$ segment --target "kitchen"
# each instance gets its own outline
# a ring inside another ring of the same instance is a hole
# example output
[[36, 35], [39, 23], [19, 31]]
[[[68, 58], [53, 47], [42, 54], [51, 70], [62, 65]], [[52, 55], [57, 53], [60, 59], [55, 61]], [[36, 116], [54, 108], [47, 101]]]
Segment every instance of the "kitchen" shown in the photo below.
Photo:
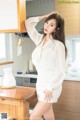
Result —
[[[79, 4], [69, 4], [62, 3], [62, 4], [54, 0], [31, 0], [33, 1], [27, 0], [26, 3], [26, 12], [26, 18], [30, 17], [31, 16], [41, 15], [47, 13], [51, 11], [56, 10], [60, 12], [65, 19], [66, 23], [65, 24], [66, 42], [67, 47], [69, 52], [69, 56], [67, 61], [68, 65], [67, 67], [66, 65], [66, 74], [67, 72], [63, 85], [63, 91], [60, 99], [58, 103], [54, 105], [54, 111], [57, 119], [58, 118], [59, 118], [67, 120], [79, 120], [80, 116], [79, 114], [80, 112], [80, 97], [78, 91], [79, 93], [80, 87], [80, 71], [79, 73], [80, 67], [78, 59], [80, 59], [80, 57], [78, 53], [79, 49], [80, 39], [80, 26], [79, 28], [80, 22], [80, 15], [79, 17], [80, 8]], [[3, 67], [12, 67], [13, 73], [16, 79], [17, 85], [22, 86], [30, 86], [35, 87], [36, 78], [37, 78], [35, 67], [32, 64], [31, 58], [31, 54], [33, 50], [35, 47], [34, 43], [31, 41], [27, 33], [24, 33], [25, 30], [17, 29], [18, 30], [12, 29], [8, 27], [12, 27], [13, 28], [13, 26], [5, 26], [9, 28], [9, 29], [3, 28], [3, 30], [0, 30], [1, 34], [4, 33], [5, 33], [1, 39], [5, 36], [6, 42], [6, 50], [7, 58], [4, 59], [0, 61], [0, 62], [5, 61], [14, 61], [14, 63], [13, 64], [1, 66], [1, 67], [0, 71], [2, 76], [3, 72]], [[42, 28], [40, 28], [42, 23], [36, 27], [39, 27], [37, 28], [39, 32], [42, 32]], [[34, 107], [36, 103], [37, 100], [34, 100], [34, 102], [31, 102], [31, 107]], [[49, 6], [47, 10], [47, 7], [50, 3], [50, 8]], [[19, 43], [21, 40], [21, 46]], [[25, 17], [20, 18], [20, 19], [24, 18], [25, 20]], [[33, 72], [34, 72], [34, 74], [30, 74]], [[3, 27], [2, 25], [1, 29]], [[40, 9], [43, 8], [45, 9]], [[77, 59], [76, 61], [74, 60]]]

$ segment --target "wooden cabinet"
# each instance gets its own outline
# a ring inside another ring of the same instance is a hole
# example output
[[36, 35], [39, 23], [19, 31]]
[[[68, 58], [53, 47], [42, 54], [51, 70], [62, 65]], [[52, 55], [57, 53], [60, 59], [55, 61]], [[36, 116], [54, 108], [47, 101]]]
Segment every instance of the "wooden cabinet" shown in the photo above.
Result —
[[23, 0], [5, 0], [7, 1], [3, 0], [0, 0], [0, 32], [23, 32], [27, 29], [25, 29], [25, 24], [24, 24], [26, 17], [26, 3], [25, 2], [27, 1]]
[[29, 120], [29, 105], [30, 101], [31, 101], [36, 98], [36, 95], [35, 88], [27, 87], [20, 87], [22, 86], [18, 87], [16, 86], [15, 88], [9, 89], [0, 89], [0, 113], [7, 112], [9, 117], [14, 118], [16, 119], [9, 119], [12, 120]]
[[63, 120], [79, 120], [80, 118], [80, 97], [79, 93], [80, 89], [80, 81], [64, 81], [63, 84], [63, 88], [62, 93], [60, 97], [58, 102], [55, 104], [53, 106], [54, 111], [56, 118], [63, 118]]
[[68, 35], [79, 35], [80, 33], [80, 1], [78, 0], [72, 0], [74, 1], [68, 0], [70, 1], [64, 0], [55, 0], [55, 8], [60, 14], [64, 19], [65, 21], [65, 34]]
[[9, 117], [7, 118], [13, 118], [9, 120], [21, 120], [19, 119], [24, 120], [29, 120], [29, 106], [28, 102], [25, 101], [25, 102], [21, 100], [19, 100], [13, 99], [15, 100], [11, 99], [7, 99], [3, 98], [1, 99], [0, 97], [0, 112], [1, 112], [5, 113], [4, 112], [8, 113], [8, 115]]

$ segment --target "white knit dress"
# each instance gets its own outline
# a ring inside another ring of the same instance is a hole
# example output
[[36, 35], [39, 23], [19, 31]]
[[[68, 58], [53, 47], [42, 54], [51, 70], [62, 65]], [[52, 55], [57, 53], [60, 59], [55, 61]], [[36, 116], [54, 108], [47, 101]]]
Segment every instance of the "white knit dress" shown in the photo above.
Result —
[[[52, 38], [50, 38], [46, 44], [42, 47], [43, 41], [42, 42], [43, 38], [43, 35], [39, 33], [38, 32], [35, 27], [39, 21], [39, 17], [32, 17], [28, 19], [25, 22], [26, 28], [28, 33], [30, 37], [36, 45], [36, 47], [33, 52], [32, 55], [32, 61], [35, 66], [38, 73], [37, 81], [36, 86], [37, 96], [39, 101], [51, 103], [53, 103], [57, 102], [62, 90], [62, 85], [65, 75], [65, 48], [63, 43], [59, 41]], [[48, 101], [45, 100], [45, 95], [44, 91], [45, 89], [50, 90], [52, 92], [52, 96], [50, 100]]]

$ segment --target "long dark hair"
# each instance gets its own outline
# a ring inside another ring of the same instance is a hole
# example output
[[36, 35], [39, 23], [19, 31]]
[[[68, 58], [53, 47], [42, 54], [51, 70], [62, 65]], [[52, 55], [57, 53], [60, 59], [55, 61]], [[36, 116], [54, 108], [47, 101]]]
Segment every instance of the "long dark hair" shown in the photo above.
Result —
[[[56, 39], [63, 43], [65, 47], [66, 57], [67, 55], [67, 49], [65, 44], [65, 40], [64, 27], [64, 19], [59, 15], [55, 14], [51, 14], [50, 16], [46, 18], [45, 22], [50, 21], [48, 20], [55, 19], [56, 21], [56, 27], [55, 32], [52, 33], [53, 40], [54, 39]], [[46, 34], [44, 32], [44, 38]]]

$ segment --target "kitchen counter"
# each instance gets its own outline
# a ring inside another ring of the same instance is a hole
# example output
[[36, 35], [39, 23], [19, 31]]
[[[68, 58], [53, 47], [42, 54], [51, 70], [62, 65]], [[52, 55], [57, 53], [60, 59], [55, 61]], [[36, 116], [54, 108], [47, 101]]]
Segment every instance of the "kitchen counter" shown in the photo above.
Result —
[[25, 77], [30, 78], [37, 78], [37, 74], [16, 74], [13, 76], [18, 77], [24, 77], [27, 78]]
[[[37, 75], [35, 74], [16, 74], [13, 76], [18, 77], [24, 77], [27, 78], [25, 77], [30, 78], [37, 78]], [[66, 75], [64, 80], [75, 81], [80, 81], [80, 77], [74, 76], [70, 76]]]
[[15, 88], [9, 89], [0, 89], [0, 112], [4, 112], [3, 111], [8, 113], [9, 117], [14, 118], [16, 119], [14, 120], [29, 120], [29, 105], [30, 101], [34, 101], [32, 100], [36, 98], [36, 93], [35, 88], [29, 87], [22, 87], [16, 86]]
[[67, 76], [66, 75], [65, 80], [74, 81], [80, 81], [80, 77], [74, 76]]

